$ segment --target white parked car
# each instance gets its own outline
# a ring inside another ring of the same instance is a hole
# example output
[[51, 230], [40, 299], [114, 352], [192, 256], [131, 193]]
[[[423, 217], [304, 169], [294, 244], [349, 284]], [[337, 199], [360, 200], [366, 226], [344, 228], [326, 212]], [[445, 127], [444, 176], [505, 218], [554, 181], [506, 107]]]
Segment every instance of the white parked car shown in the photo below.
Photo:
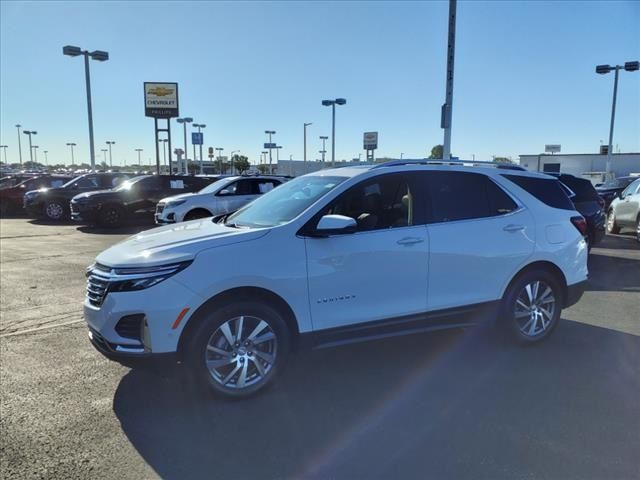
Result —
[[468, 167], [394, 162], [387, 164], [325, 170], [293, 179], [229, 216], [223, 225], [208, 219], [161, 227], [134, 236], [101, 253], [89, 270], [84, 312], [93, 345], [109, 358], [124, 362], [146, 357], [177, 356], [200, 382], [228, 396], [246, 396], [264, 387], [287, 362], [287, 353], [301, 344], [319, 346], [467, 325], [469, 318], [458, 313], [489, 309], [518, 343], [535, 343], [549, 336], [560, 319], [561, 309], [579, 301], [587, 279], [586, 225], [555, 178], [541, 174], [488, 167]]
[[287, 178], [274, 176], [233, 176], [223, 178], [213, 183], [196, 193], [190, 193], [172, 196], [160, 200], [156, 207], [155, 220], [157, 224], [164, 224], [173, 223], [220, 215], [235, 211], [284, 182]]

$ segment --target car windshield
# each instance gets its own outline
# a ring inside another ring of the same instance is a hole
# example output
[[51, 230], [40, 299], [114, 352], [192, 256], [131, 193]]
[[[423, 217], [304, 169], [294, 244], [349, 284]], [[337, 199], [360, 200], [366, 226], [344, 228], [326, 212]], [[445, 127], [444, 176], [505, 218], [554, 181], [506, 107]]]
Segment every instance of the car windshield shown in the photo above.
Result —
[[79, 181], [85, 175], [81, 175], [72, 179], [63, 185], [62, 184], [62, 188], [65, 188], [70, 186]]
[[287, 223], [300, 214], [319, 199], [348, 178], [340, 176], [301, 176], [267, 193], [229, 217], [226, 223], [228, 225], [251, 227], [269, 227]]
[[119, 185], [119, 186], [114, 189], [114, 191], [125, 191], [131, 189], [132, 186], [142, 180], [146, 178], [148, 178], [148, 176], [139, 176], [128, 180], [126, 180]]
[[634, 179], [633, 177], [622, 177], [624, 178], [611, 179], [602, 184], [599, 188], [605, 189], [612, 188], [610, 189], [617, 188], [624, 188], [630, 184]]
[[219, 189], [227, 185], [232, 181], [236, 179], [236, 177], [230, 177], [215, 181], [199, 191], [198, 193], [204, 194], [217, 192]]

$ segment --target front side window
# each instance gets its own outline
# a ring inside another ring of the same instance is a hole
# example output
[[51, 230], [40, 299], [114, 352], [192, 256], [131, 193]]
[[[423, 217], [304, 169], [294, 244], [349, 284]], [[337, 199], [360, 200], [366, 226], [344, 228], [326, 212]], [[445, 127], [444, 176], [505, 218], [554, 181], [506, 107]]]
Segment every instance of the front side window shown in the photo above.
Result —
[[380, 176], [360, 183], [347, 191], [323, 211], [323, 215], [332, 214], [347, 216], [356, 220], [358, 231], [366, 231], [401, 227], [413, 225], [414, 198], [407, 179], [403, 174], [390, 174]]
[[621, 197], [623, 198], [629, 195], [631, 195], [635, 193], [638, 193], [638, 191], [640, 187], [640, 179], [639, 179], [626, 186], [628, 187], [622, 192]]
[[510, 213], [518, 208], [513, 199], [491, 180], [482, 174], [462, 172], [426, 172], [420, 175], [430, 197], [431, 207], [429, 217], [431, 223], [444, 222], [493, 217]]
[[98, 182], [98, 178], [94, 176], [83, 176], [85, 177], [80, 177], [76, 183], [74, 184], [75, 188], [81, 188], [79, 189], [88, 188], [98, 188], [99, 184]]
[[312, 176], [307, 175], [297, 178], [261, 196], [229, 217], [226, 222], [227, 225], [254, 227], [269, 227], [284, 224], [292, 220], [348, 178], [340, 176]]

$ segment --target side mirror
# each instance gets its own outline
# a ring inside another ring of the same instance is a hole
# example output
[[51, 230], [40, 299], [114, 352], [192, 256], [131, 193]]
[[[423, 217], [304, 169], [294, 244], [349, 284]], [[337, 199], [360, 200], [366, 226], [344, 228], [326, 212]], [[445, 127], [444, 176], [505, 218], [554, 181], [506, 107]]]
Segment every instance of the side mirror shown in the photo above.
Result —
[[339, 215], [324, 215], [319, 221], [315, 231], [322, 236], [326, 236], [334, 234], [348, 234], [356, 232], [357, 228], [356, 220], [350, 217]]
[[218, 196], [226, 196], [231, 195], [231, 192], [229, 190], [225, 189], [224, 189], [217, 193]]

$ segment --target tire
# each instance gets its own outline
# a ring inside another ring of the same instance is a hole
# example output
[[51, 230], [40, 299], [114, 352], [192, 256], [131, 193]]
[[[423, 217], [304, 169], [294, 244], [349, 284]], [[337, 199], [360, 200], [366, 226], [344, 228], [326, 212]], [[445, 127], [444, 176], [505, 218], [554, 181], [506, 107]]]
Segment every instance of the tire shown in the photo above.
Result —
[[559, 282], [555, 276], [544, 270], [532, 270], [516, 278], [508, 288], [503, 298], [501, 308], [501, 319], [507, 331], [515, 342], [519, 344], [532, 344], [537, 343], [547, 338], [555, 328], [559, 322], [562, 306], [563, 293]]
[[[284, 367], [289, 349], [290, 333], [283, 316], [274, 308], [262, 301], [242, 301], [236, 300], [221, 305], [217, 305], [201, 318], [191, 320], [200, 322], [185, 343], [185, 363], [198, 384], [217, 394], [232, 398], [243, 398], [253, 395], [271, 383], [278, 372]], [[240, 343], [236, 340], [240, 328]]]
[[102, 210], [99, 217], [99, 225], [103, 227], [110, 228], [114, 228], [122, 225], [124, 218], [124, 211], [121, 207], [114, 205], [105, 205]]
[[617, 234], [620, 232], [620, 228], [617, 224], [615, 218], [614, 210], [612, 208], [607, 215], [607, 220], [606, 227], [607, 233], [613, 234]]
[[636, 221], [636, 238], [639, 243], [640, 241], [640, 216], [639, 216]]
[[210, 217], [212, 216], [211, 213], [205, 210], [201, 209], [195, 209], [190, 211], [185, 215], [184, 220], [184, 221], [188, 221], [198, 219]]
[[58, 221], [65, 219], [68, 215], [66, 206], [61, 201], [57, 200], [51, 200], [46, 202], [43, 208], [43, 213], [45, 218], [49, 220]]

